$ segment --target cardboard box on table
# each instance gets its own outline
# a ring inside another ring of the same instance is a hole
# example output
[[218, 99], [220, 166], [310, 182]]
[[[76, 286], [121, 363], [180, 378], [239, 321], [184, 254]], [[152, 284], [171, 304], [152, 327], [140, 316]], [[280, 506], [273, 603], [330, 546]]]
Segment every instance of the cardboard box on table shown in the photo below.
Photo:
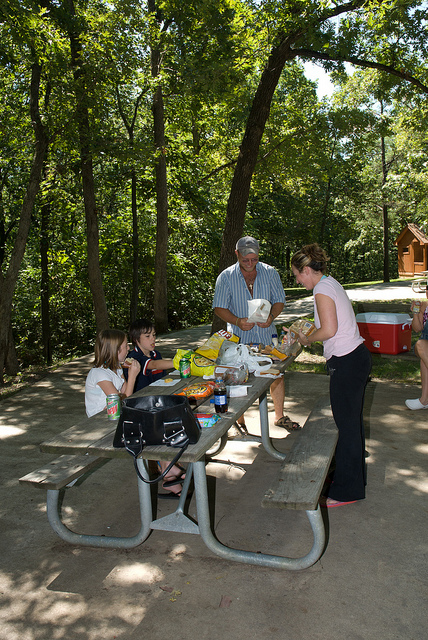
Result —
[[412, 319], [409, 315], [405, 314], [379, 313], [371, 312], [357, 314], [356, 318], [360, 333], [363, 338], [368, 349], [373, 353], [396, 354], [410, 351], [411, 347]]

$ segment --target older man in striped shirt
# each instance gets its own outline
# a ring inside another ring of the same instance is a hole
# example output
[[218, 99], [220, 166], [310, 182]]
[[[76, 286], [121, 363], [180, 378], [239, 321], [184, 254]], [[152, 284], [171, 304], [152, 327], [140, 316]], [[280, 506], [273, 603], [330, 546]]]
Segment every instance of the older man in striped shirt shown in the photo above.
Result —
[[[229, 324], [234, 326], [229, 328], [239, 337], [241, 343], [248, 344], [254, 343], [271, 344], [272, 336], [276, 332], [274, 321], [284, 308], [285, 300], [285, 293], [278, 272], [272, 267], [259, 261], [259, 242], [251, 236], [246, 236], [238, 240], [236, 247], [237, 262], [220, 273], [216, 282], [213, 304], [213, 308], [216, 315]], [[275, 411], [275, 425], [291, 429], [299, 428], [298, 423], [292, 422], [288, 416], [284, 416], [283, 408], [285, 391], [282, 377], [273, 381], [270, 389]], [[268, 300], [271, 304], [271, 310], [267, 321], [263, 323], [248, 322], [248, 302], [251, 298]], [[245, 424], [243, 418], [238, 421], [241, 426]]]

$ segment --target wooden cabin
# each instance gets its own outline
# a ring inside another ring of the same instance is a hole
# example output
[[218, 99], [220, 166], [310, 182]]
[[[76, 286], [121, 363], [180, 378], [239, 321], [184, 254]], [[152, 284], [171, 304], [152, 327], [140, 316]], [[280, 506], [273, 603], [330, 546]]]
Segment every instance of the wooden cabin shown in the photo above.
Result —
[[408, 223], [395, 241], [398, 251], [398, 268], [399, 276], [414, 276], [428, 270], [428, 238], [416, 223]]

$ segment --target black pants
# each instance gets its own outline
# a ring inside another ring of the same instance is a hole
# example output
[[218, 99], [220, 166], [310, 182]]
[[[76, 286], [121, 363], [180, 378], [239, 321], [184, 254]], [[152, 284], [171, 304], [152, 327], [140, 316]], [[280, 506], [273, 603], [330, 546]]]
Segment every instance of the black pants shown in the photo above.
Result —
[[365, 389], [371, 368], [371, 355], [365, 345], [361, 344], [352, 352], [344, 356], [339, 357], [333, 356], [327, 362], [327, 366], [330, 376], [330, 399], [333, 416], [339, 431], [335, 457], [336, 466], [333, 481], [327, 495], [334, 500], [347, 501], [365, 498], [366, 473], [365, 454], [365, 439], [363, 419], [363, 409]]

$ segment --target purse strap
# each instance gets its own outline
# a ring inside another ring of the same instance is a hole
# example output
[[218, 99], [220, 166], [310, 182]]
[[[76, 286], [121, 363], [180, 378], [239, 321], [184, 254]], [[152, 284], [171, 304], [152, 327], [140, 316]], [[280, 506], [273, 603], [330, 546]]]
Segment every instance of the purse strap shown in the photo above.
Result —
[[178, 461], [181, 457], [188, 446], [189, 442], [187, 441], [181, 448], [177, 454], [171, 462], [163, 472], [156, 478], [152, 480], [148, 480], [142, 476], [138, 468], [137, 461], [137, 457], [134, 457], [134, 466], [138, 476], [141, 480], [147, 484], [155, 484], [160, 482], [168, 473], [171, 469]]
[[137, 459], [143, 450], [144, 446], [141, 433], [139, 426], [135, 427], [132, 421], [123, 421], [124, 444], [127, 451], [133, 456], [135, 469], [139, 478], [144, 482], [148, 484], [155, 484], [160, 482], [168, 473], [181, 457], [187, 448], [189, 443], [189, 439], [186, 433], [181, 420], [164, 422], [164, 429], [167, 445], [175, 448], [180, 447], [180, 450], [164, 471], [156, 478], [152, 480], [145, 479], [141, 474], [138, 468]]

